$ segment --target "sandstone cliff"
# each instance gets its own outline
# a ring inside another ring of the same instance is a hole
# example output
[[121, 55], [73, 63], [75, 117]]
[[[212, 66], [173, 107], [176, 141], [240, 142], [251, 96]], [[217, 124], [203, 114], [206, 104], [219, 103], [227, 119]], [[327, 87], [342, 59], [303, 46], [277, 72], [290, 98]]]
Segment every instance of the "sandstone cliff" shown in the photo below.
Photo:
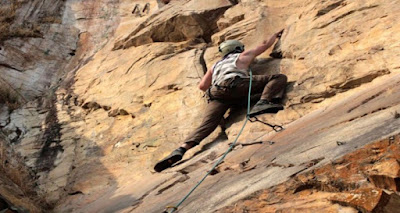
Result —
[[277, 133], [261, 123], [248, 123], [235, 148], [228, 157], [180, 207], [179, 212], [394, 212], [399, 206], [399, 172], [400, 76], [399, 5], [394, 1], [302, 0], [298, 1], [204, 0], [173, 0], [165, 5], [149, 0], [56, 1], [36, 0], [18, 0], [1, 2], [0, 67], [0, 106], [1, 150], [0, 203], [6, 208], [21, 212], [162, 212], [166, 206], [176, 204], [206, 173], [228, 147], [238, 133], [245, 118], [245, 109], [232, 109], [226, 116], [225, 122], [198, 147], [189, 151], [181, 163], [161, 173], [153, 173], [152, 168], [157, 161], [169, 154], [201, 120], [206, 101], [197, 86], [206, 69], [219, 59], [217, 44], [226, 39], [242, 40], [249, 49], [273, 33], [285, 27], [281, 42], [281, 58], [271, 58], [268, 51], [259, 57], [251, 69], [256, 73], [284, 73], [289, 79], [284, 110], [274, 115], [262, 115], [260, 119], [284, 126], [286, 130]]

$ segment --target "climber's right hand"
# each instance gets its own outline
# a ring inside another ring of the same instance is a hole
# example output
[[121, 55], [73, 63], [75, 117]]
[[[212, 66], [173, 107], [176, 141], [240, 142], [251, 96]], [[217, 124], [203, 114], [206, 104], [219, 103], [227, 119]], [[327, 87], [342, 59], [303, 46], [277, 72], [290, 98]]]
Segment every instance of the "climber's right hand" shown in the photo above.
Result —
[[275, 34], [277, 38], [281, 38], [281, 37], [283, 33], [284, 29], [281, 30]]

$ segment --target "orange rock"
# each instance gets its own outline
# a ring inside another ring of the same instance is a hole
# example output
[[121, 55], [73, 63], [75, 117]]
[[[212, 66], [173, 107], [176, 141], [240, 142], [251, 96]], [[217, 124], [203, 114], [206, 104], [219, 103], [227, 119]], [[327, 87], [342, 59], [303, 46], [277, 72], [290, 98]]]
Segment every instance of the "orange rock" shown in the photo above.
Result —
[[370, 181], [377, 187], [379, 188], [386, 189], [394, 191], [400, 191], [400, 177], [395, 177], [384, 175], [372, 175], [370, 176], [369, 177]]
[[351, 206], [362, 211], [373, 212], [396, 212], [400, 204], [400, 196], [395, 193], [390, 194], [381, 189], [371, 188], [366, 188], [357, 190], [348, 194], [343, 194], [337, 195], [331, 198], [333, 203], [338, 203], [345, 206]]

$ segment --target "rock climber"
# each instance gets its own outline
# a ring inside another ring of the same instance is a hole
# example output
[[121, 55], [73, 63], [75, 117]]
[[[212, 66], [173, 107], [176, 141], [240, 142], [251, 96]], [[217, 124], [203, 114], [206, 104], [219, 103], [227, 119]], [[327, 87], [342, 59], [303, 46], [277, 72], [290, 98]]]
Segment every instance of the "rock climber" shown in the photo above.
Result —
[[[283, 30], [274, 34], [269, 38], [253, 49], [245, 51], [244, 46], [240, 41], [234, 40], [226, 40], [219, 45], [219, 51], [222, 55], [222, 59], [213, 65], [206, 73], [199, 84], [199, 89], [206, 92], [209, 97], [209, 102], [204, 113], [204, 117], [202, 122], [199, 127], [192, 132], [184, 141], [182, 145], [168, 156], [156, 164], [154, 168], [155, 172], [160, 172], [170, 167], [175, 163], [182, 159], [185, 152], [197, 145], [205, 138], [214, 131], [220, 122], [227, 110], [236, 104], [241, 103], [247, 99], [250, 81], [249, 72], [249, 67], [256, 57], [264, 52], [272, 46], [277, 38], [281, 36]], [[250, 117], [265, 113], [275, 113], [283, 109], [281, 101], [285, 91], [287, 81], [287, 77], [282, 74], [275, 74], [271, 75], [252, 75], [252, 94], [261, 93], [261, 98], [254, 106], [250, 112]]]

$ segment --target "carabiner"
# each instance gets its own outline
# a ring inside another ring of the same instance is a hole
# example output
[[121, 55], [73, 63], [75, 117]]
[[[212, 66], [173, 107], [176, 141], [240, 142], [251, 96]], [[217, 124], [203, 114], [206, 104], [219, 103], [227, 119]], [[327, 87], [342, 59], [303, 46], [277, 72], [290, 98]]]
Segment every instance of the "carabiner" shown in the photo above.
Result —
[[257, 118], [256, 116], [252, 117], [249, 116], [247, 117], [249, 121], [253, 123], [254, 122], [259, 122], [272, 128], [275, 132], [279, 132], [284, 130], [284, 128], [282, 126], [278, 125], [273, 125], [262, 121]]

